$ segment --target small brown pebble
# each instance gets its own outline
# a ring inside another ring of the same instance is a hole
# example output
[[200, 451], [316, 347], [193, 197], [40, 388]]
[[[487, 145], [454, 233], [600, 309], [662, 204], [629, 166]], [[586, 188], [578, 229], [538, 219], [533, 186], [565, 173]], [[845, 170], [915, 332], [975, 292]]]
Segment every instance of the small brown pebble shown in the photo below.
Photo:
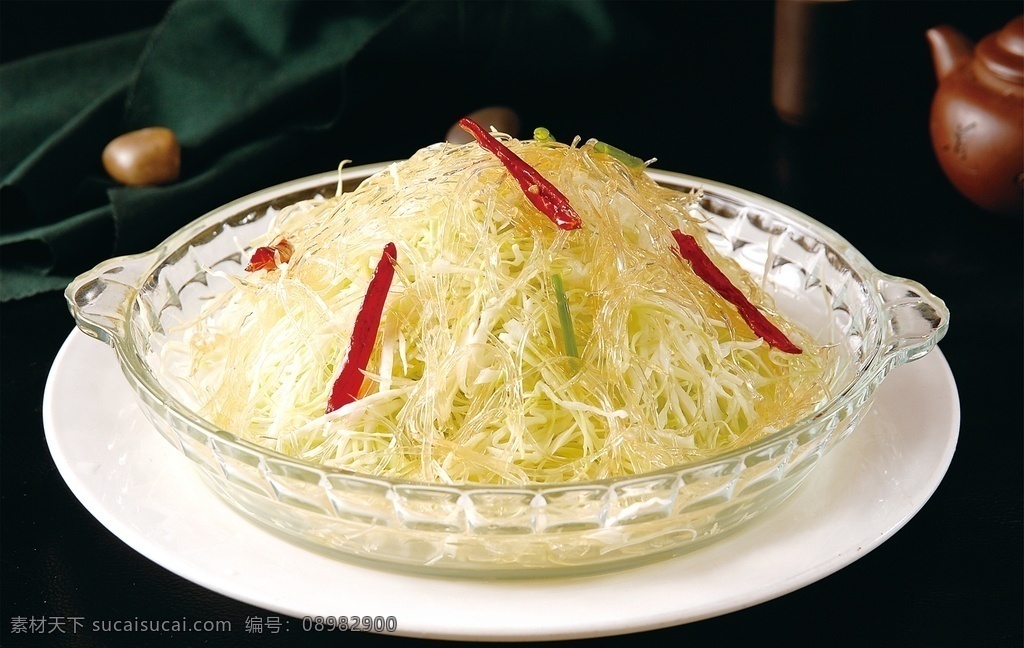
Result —
[[[505, 107], [493, 106], [478, 110], [466, 116], [478, 123], [489, 132], [492, 126], [499, 131], [518, 138], [520, 127], [520, 121], [518, 115], [512, 110]], [[463, 144], [474, 141], [471, 135], [460, 127], [457, 122], [447, 131], [446, 141], [455, 144]]]
[[162, 127], [150, 127], [126, 133], [110, 141], [105, 148], [102, 155], [103, 165], [109, 175], [115, 180], [123, 184], [133, 186], [162, 185], [175, 181], [179, 176], [180, 171], [181, 153], [180, 145], [172, 130]]

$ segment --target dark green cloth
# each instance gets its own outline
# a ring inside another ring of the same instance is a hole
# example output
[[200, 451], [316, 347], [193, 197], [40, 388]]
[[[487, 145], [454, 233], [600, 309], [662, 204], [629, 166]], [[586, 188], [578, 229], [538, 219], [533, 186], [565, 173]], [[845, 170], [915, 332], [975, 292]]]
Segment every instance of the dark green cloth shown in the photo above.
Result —
[[[185, 224], [221, 204], [266, 186], [336, 167], [342, 158], [365, 164], [403, 157], [440, 138], [459, 116], [486, 105], [503, 104], [534, 111], [542, 119], [579, 109], [569, 90], [599, 80], [620, 47], [643, 46], [640, 36], [624, 37], [627, 22], [598, 2], [336, 2], [179, 0], [157, 27], [0, 66], [0, 299], [5, 301], [63, 287], [75, 276], [110, 256], [145, 251]], [[117, 185], [102, 171], [101, 152], [108, 141], [121, 133], [158, 124], [173, 129], [182, 144], [182, 176], [177, 182], [161, 187], [132, 188]]]

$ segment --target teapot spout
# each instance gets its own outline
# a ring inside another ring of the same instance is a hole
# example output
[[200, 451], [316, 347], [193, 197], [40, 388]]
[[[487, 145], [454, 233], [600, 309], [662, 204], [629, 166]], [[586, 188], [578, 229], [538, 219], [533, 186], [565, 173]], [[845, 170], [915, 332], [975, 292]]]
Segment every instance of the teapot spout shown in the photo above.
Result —
[[930, 47], [936, 75], [940, 81], [972, 56], [975, 44], [954, 28], [945, 25], [927, 30], [926, 34]]

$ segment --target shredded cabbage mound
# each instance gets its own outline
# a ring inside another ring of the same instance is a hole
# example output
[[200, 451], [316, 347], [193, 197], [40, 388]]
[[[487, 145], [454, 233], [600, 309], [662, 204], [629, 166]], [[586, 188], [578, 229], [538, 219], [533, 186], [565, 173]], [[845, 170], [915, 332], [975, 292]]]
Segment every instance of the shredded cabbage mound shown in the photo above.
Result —
[[[796, 420], [821, 399], [822, 350], [777, 313], [752, 278], [709, 246], [695, 206], [700, 196], [667, 189], [588, 142], [521, 141], [495, 134], [563, 192], [583, 220], [583, 229], [563, 232], [532, 205], [498, 160], [475, 143], [434, 145], [368, 179], [350, 193], [299, 203], [281, 211], [268, 233], [252, 245], [270, 245], [285, 236], [295, 251], [278, 269], [245, 273], [186, 330], [187, 378], [200, 414], [236, 435], [297, 458], [361, 473], [440, 483], [560, 483], [642, 473], [713, 455], [756, 439]], [[344, 361], [354, 321], [385, 243], [397, 244], [397, 267], [360, 398], [329, 414], [324, 413], [332, 385]], [[679, 256], [670, 231], [677, 228], [697, 237], [718, 267], [805, 351], [797, 356], [774, 350], [752, 333], [733, 307], [699, 279]], [[561, 277], [579, 357], [567, 354], [552, 275]]]

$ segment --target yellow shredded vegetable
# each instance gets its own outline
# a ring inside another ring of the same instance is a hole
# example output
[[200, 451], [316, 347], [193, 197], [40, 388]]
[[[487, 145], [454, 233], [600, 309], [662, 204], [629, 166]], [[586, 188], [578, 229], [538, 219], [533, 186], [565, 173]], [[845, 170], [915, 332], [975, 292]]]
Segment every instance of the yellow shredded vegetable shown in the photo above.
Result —
[[[673, 228], [705, 239], [692, 209], [700, 196], [665, 189], [612, 156], [595, 152], [593, 144], [523, 141], [498, 137], [562, 191], [582, 218], [583, 228], [564, 232], [530, 204], [497, 159], [477, 145], [434, 145], [368, 179], [352, 192], [287, 207], [256, 246], [286, 238], [293, 248], [291, 258], [276, 269], [246, 273], [187, 330], [188, 376], [202, 415], [237, 435], [297, 458], [365, 473], [444, 483], [559, 483], [646, 472], [718, 453], [788, 425], [821, 400], [822, 354], [805, 335], [777, 314], [753, 281], [729, 259], [713, 257], [717, 265], [806, 352], [797, 356], [774, 350], [754, 335], [732, 307], [694, 275], [674, 250]], [[398, 263], [360, 399], [325, 416], [325, 404], [346, 352], [354, 321], [384, 243], [396, 243]], [[552, 277], [560, 277], [571, 313], [578, 358], [567, 356]]]

